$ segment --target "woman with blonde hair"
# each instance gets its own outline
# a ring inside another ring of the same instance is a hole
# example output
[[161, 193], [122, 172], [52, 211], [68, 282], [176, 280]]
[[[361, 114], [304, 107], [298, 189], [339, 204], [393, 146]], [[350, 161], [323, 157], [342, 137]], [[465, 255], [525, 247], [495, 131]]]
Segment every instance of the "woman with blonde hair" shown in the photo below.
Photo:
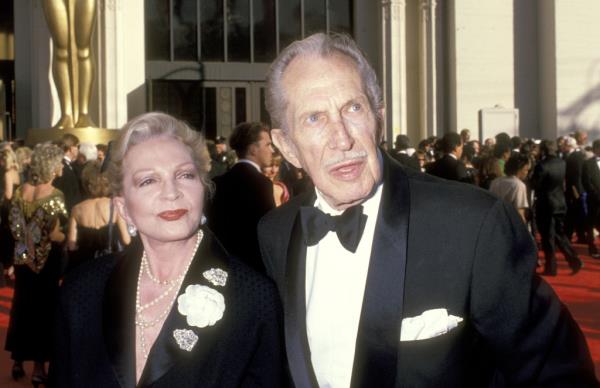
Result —
[[3, 147], [0, 151], [0, 248], [0, 287], [4, 286], [5, 281], [4, 276], [5, 269], [9, 268], [12, 263], [12, 257], [13, 241], [8, 223], [8, 209], [15, 190], [20, 184], [20, 179], [17, 162], [15, 154], [10, 147]]
[[203, 221], [204, 197], [212, 189], [207, 176], [210, 160], [203, 137], [179, 120], [163, 113], [146, 113], [125, 124], [118, 143], [111, 153], [110, 173], [115, 203], [131, 234], [136, 236], [124, 252], [88, 262], [66, 276], [62, 286], [55, 340], [57, 352], [50, 368], [50, 381], [57, 387], [205, 387], [281, 387], [283, 372], [281, 309], [277, 292], [272, 282], [227, 253]]
[[275, 204], [277, 207], [286, 202], [290, 199], [290, 194], [288, 189], [286, 185], [280, 180], [279, 173], [281, 164], [283, 160], [282, 156], [278, 153], [274, 153], [272, 160], [271, 165], [263, 168], [263, 174], [271, 180], [273, 184], [273, 193]]
[[82, 171], [82, 181], [83, 187], [90, 199], [85, 200], [73, 207], [68, 223], [67, 246], [69, 253], [69, 270], [85, 261], [118, 251], [123, 246], [129, 244], [130, 240], [125, 221], [115, 210], [110, 197], [110, 184], [107, 174], [101, 172], [102, 162], [98, 161], [87, 162]]
[[9, 217], [14, 244], [13, 266], [9, 270], [9, 275], [14, 275], [15, 282], [10, 319], [6, 341], [6, 350], [10, 351], [14, 363], [12, 371], [13, 378], [17, 379], [24, 376], [23, 361], [30, 360], [34, 361], [32, 380], [34, 386], [46, 383], [45, 362], [50, 359], [52, 336], [52, 327], [48, 323], [54, 315], [57, 297], [61, 265], [61, 243], [66, 239], [61, 230], [61, 224], [66, 218], [63, 194], [52, 185], [54, 179], [62, 174], [62, 163], [63, 153], [56, 145], [42, 144], [35, 147], [32, 158], [28, 181], [15, 191], [11, 203]]

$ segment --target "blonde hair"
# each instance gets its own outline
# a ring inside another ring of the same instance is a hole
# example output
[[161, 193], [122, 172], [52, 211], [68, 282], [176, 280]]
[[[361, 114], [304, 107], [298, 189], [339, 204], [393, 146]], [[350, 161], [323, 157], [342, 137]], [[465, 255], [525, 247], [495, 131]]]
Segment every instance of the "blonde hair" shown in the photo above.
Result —
[[31, 161], [28, 182], [34, 185], [50, 182], [55, 177], [61, 166], [64, 153], [59, 147], [53, 144], [43, 143], [35, 146], [31, 157]]
[[17, 170], [18, 171], [19, 170], [16, 155], [14, 151], [10, 148], [5, 148], [1, 150], [0, 151], [0, 157], [4, 162], [6, 171], [13, 169]]
[[85, 164], [81, 174], [81, 178], [83, 186], [88, 193], [94, 198], [109, 197], [111, 193], [110, 186], [110, 181], [106, 173], [102, 173], [101, 169], [102, 165], [102, 161], [90, 161]]
[[209, 194], [212, 192], [212, 184], [208, 177], [208, 172], [210, 168], [210, 158], [204, 137], [199, 133], [190, 128], [186, 123], [167, 114], [159, 112], [150, 112], [138, 116], [131, 120], [122, 128], [120, 137], [115, 147], [111, 150], [109, 167], [108, 171], [113, 194], [121, 194], [123, 187], [123, 161], [130, 148], [153, 138], [162, 137], [169, 137], [179, 141], [188, 148], [203, 185]]
[[26, 166], [26, 164], [30, 163], [32, 154], [32, 152], [31, 148], [27, 147], [23, 146], [25, 147], [20, 147], [15, 151], [18, 167], [19, 172], [23, 172]]

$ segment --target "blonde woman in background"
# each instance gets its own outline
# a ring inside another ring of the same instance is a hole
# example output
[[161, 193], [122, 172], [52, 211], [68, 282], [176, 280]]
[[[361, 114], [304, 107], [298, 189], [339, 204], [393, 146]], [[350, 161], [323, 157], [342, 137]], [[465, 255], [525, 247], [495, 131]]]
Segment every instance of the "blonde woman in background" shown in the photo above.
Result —
[[106, 174], [101, 173], [102, 162], [98, 161], [86, 163], [82, 173], [82, 183], [87, 194], [90, 198], [74, 206], [70, 216], [68, 225], [67, 246], [69, 253], [69, 269], [87, 260], [102, 256], [119, 250], [119, 246], [127, 245], [130, 241], [126, 223], [118, 214], [112, 204], [110, 197], [110, 183]]
[[31, 161], [32, 149], [28, 147], [24, 146], [16, 149], [15, 153], [17, 161], [19, 174], [20, 176], [21, 182], [25, 182], [27, 179], [27, 175]]
[[273, 193], [275, 204], [277, 207], [284, 203], [288, 201], [290, 197], [289, 191], [287, 187], [279, 178], [279, 174], [280, 168], [282, 161], [282, 156], [278, 153], [274, 153], [272, 160], [271, 165], [267, 166], [262, 169], [264, 175], [268, 177], [272, 181], [273, 185]]
[[19, 175], [17, 162], [15, 154], [10, 147], [4, 147], [0, 152], [0, 287], [4, 286], [4, 278], [2, 275], [5, 269], [9, 268], [12, 263], [12, 258], [13, 242], [8, 222], [8, 209], [15, 190], [19, 186], [21, 181]]
[[54, 179], [62, 174], [63, 166], [62, 162], [63, 154], [62, 149], [50, 144], [42, 144], [35, 147], [32, 157], [28, 180], [14, 192], [10, 208], [9, 219], [15, 246], [14, 251], [14, 264], [9, 270], [9, 276], [14, 276], [15, 284], [5, 349], [10, 352], [14, 361], [12, 375], [15, 380], [24, 376], [23, 361], [35, 361], [31, 382], [36, 386], [46, 383], [45, 362], [49, 361], [53, 336], [51, 323], [55, 312], [61, 268], [61, 259], [62, 243], [65, 238], [60, 226], [67, 220], [63, 193], [52, 185]]

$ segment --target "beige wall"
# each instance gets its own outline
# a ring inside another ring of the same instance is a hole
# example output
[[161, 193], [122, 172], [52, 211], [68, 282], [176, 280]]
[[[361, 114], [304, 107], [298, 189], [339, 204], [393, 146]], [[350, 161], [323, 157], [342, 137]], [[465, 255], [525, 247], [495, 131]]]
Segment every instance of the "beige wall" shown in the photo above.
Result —
[[600, 0], [556, 0], [556, 76], [557, 92], [556, 101], [558, 134], [562, 135], [578, 129], [590, 130], [590, 139], [600, 138], [600, 25], [599, 21], [600, 9]]
[[478, 111], [483, 108], [487, 108], [500, 105], [506, 108], [514, 108], [513, 26], [513, 2], [504, 0], [485, 0], [485, 7], [480, 0], [455, 0], [456, 86], [456, 121], [449, 123], [449, 131], [459, 131], [463, 128], [470, 128], [474, 136], [477, 132], [478, 126]]

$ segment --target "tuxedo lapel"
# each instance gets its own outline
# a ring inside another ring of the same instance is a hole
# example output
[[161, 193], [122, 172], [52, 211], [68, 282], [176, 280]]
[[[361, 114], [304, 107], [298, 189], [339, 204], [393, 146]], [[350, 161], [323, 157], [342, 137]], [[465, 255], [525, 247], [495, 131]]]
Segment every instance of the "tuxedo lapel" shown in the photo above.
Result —
[[[179, 291], [178, 296], [184, 294], [187, 286], [197, 284], [212, 288], [224, 295], [225, 299], [225, 311], [222, 319], [218, 321], [213, 325], [202, 328], [188, 325], [185, 316], [178, 311], [178, 303], [176, 299], [150, 352], [143, 372], [137, 387], [143, 387], [151, 385], [163, 376], [179, 362], [184, 362], [193, 358], [199, 369], [205, 364], [204, 359], [209, 356], [220, 336], [220, 332], [224, 321], [228, 320], [228, 299], [229, 281], [223, 286], [214, 285], [203, 276], [204, 272], [213, 269], [220, 269], [228, 273], [229, 267], [227, 255], [224, 250], [207, 228], [203, 228], [204, 236], [202, 241]], [[190, 352], [180, 347], [174, 337], [174, 330], [190, 330], [199, 338]]]
[[[303, 238], [299, 212], [298, 210], [293, 226], [287, 254], [288, 259], [285, 274], [284, 319], [285, 329], [286, 349], [290, 371], [294, 382], [297, 387], [318, 387], [314, 371], [311, 364], [310, 351], [307, 336], [306, 318], [305, 283], [306, 259], [307, 246]], [[302, 204], [308, 204], [315, 199], [314, 195], [307, 198]]]
[[124, 256], [120, 258], [107, 282], [103, 304], [103, 336], [108, 355], [117, 379], [123, 388], [135, 387], [135, 301], [137, 277], [139, 270], [142, 251], [141, 242], [136, 237], [131, 243]]
[[408, 225], [410, 202], [408, 180], [402, 168], [385, 156], [383, 178], [384, 185], [374, 234], [371, 254], [357, 337], [351, 384], [352, 387], [391, 387], [395, 386], [402, 316], [408, 233]]

